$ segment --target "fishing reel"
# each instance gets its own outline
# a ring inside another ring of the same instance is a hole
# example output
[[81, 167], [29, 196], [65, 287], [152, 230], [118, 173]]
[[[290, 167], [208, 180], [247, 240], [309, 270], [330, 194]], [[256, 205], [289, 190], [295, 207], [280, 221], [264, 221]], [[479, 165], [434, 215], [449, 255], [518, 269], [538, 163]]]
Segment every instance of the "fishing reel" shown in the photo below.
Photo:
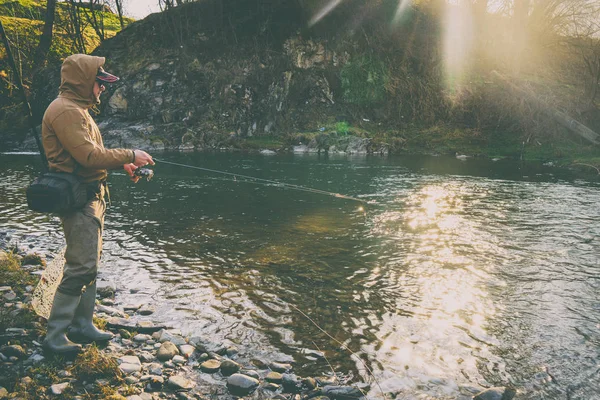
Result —
[[146, 178], [147, 181], [149, 181], [153, 178], [154, 174], [154, 171], [150, 169], [146, 168], [138, 168], [134, 171], [133, 175], [137, 177]]

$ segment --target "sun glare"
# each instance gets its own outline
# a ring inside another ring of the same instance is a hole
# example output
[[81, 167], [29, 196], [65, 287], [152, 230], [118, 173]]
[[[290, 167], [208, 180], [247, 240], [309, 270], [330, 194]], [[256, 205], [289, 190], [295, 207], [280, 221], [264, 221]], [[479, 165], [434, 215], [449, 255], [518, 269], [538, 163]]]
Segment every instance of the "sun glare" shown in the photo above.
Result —
[[445, 8], [443, 46], [445, 80], [446, 88], [452, 90], [459, 89], [464, 81], [468, 66], [471, 61], [471, 55], [473, 32], [473, 22], [470, 10], [466, 7], [447, 3]]
[[312, 26], [319, 22], [319, 21], [327, 15], [339, 5], [342, 1], [343, 0], [331, 0], [330, 2], [317, 13], [313, 16], [309, 22], [309, 26]]
[[396, 10], [393, 21], [393, 25], [397, 25], [407, 9], [411, 6], [412, 2], [412, 0], [399, 0], [397, 9]]

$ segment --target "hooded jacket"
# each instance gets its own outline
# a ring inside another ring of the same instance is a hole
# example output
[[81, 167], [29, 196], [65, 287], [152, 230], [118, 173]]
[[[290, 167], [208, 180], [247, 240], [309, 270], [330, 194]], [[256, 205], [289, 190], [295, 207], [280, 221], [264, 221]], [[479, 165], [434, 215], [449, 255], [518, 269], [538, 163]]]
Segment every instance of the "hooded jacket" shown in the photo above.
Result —
[[107, 175], [107, 169], [115, 169], [134, 161], [134, 154], [132, 150], [120, 149], [105, 149], [100, 132], [96, 124], [88, 112], [89, 108], [99, 103], [99, 99], [95, 98], [93, 89], [98, 69], [105, 64], [105, 58], [80, 54], [68, 56], [64, 61], [61, 70], [61, 83], [58, 97], [50, 104], [45, 113], [42, 122], [42, 141], [51, 171], [75, 173], [87, 182], [105, 179]]

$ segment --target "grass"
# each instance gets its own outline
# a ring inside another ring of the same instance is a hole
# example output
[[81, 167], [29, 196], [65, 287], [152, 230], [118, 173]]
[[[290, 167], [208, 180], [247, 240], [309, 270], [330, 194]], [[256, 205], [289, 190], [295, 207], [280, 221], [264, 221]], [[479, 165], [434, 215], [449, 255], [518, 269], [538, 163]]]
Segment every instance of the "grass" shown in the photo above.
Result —
[[0, 253], [0, 281], [5, 285], [11, 285], [14, 291], [18, 293], [28, 285], [34, 285], [38, 280], [28, 272], [20, 267], [22, 260], [15, 253]]
[[100, 379], [106, 380], [113, 384], [121, 383], [122, 379], [122, 374], [118, 367], [118, 363], [115, 359], [104, 354], [94, 344], [87, 347], [85, 351], [78, 355], [74, 362], [72, 369], [72, 373], [82, 380], [90, 382]]

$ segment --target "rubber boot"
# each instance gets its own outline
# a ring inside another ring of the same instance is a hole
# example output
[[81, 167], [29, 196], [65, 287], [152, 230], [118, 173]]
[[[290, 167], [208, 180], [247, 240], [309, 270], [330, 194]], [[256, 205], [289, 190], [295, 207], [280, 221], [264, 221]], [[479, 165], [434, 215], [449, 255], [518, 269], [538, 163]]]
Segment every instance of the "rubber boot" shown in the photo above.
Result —
[[80, 296], [67, 295], [57, 291], [54, 297], [53, 303], [47, 326], [47, 333], [43, 343], [44, 350], [59, 354], [71, 354], [80, 352], [82, 349], [81, 345], [75, 343], [69, 340], [66, 335], [68, 328], [72, 321], [80, 301]]
[[87, 286], [81, 297], [81, 300], [75, 314], [73, 321], [69, 330], [69, 335], [73, 340], [80, 341], [84, 341], [101, 342], [111, 340], [114, 336], [112, 333], [99, 330], [93, 323], [93, 315], [95, 306], [96, 292], [96, 282], [88, 286]]

